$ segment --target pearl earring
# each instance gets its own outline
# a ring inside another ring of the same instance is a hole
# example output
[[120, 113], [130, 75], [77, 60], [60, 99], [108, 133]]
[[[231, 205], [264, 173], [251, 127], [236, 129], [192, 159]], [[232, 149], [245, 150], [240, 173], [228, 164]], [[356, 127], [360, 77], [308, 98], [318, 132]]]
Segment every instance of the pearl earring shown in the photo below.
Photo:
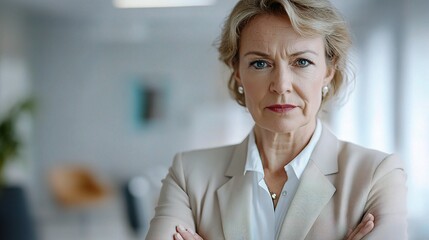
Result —
[[244, 94], [244, 88], [241, 86], [239, 86], [238, 89], [238, 93], [242, 95]]
[[326, 97], [326, 96], [329, 91], [329, 87], [328, 86], [324, 86], [322, 89], [322, 97]]

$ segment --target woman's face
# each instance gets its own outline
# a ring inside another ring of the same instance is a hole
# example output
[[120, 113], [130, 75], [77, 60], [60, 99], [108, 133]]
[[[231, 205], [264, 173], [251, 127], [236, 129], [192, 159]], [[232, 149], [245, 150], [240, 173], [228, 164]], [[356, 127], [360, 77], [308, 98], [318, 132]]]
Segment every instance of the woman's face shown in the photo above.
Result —
[[310, 127], [315, 126], [315, 119], [321, 103], [322, 94], [321, 89], [331, 81], [334, 73], [333, 68], [328, 68], [325, 54], [324, 41], [322, 37], [304, 38], [294, 31], [287, 16], [261, 15], [250, 21], [240, 35], [239, 64], [235, 71], [235, 79], [244, 89], [246, 106], [251, 114], [257, 126], [273, 132], [282, 133], [289, 133], [304, 127]]

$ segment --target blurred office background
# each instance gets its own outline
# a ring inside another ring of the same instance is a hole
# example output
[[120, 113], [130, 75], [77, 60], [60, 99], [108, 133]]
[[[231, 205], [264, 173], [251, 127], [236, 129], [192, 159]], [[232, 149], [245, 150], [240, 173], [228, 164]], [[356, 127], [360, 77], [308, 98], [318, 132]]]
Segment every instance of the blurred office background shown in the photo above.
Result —
[[[31, 95], [36, 105], [33, 115], [21, 117], [18, 124], [24, 144], [17, 161], [10, 162], [6, 168], [8, 184], [23, 186], [27, 195], [33, 225], [38, 239], [143, 239], [164, 176], [176, 152], [240, 142], [253, 126], [250, 116], [229, 97], [226, 84], [230, 72], [218, 61], [215, 45], [223, 21], [236, 0], [217, 0], [210, 6], [170, 8], [118, 9], [110, 0], [0, 0], [0, 119], [4, 118], [11, 107]], [[328, 118], [328, 124], [339, 137], [369, 147], [400, 154], [404, 162], [408, 176], [409, 200], [409, 239], [429, 239], [429, 60], [428, 0], [335, 0], [334, 4], [343, 12], [352, 29], [355, 46], [353, 56], [357, 81], [349, 100], [343, 107], [334, 106]], [[64, 170], [77, 169], [71, 176], [87, 182], [86, 191], [98, 195], [92, 198], [73, 199], [60, 191], [74, 184], [65, 178]]]

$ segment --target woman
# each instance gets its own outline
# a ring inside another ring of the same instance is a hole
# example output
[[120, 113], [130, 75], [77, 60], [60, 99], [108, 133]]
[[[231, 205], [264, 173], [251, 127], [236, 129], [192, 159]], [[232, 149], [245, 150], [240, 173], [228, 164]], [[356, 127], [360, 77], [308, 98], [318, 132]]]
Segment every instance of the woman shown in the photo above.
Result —
[[347, 55], [350, 45], [349, 33], [341, 17], [327, 0], [241, 0], [236, 5], [225, 24], [219, 48], [220, 57], [232, 70], [229, 86], [238, 103], [247, 107], [255, 122], [253, 130], [241, 144], [178, 154], [163, 184], [155, 216], [146, 239], [291, 239], [361, 239], [364, 235], [368, 239], [407, 239], [405, 174], [397, 157], [338, 140], [321, 122], [317, 117], [320, 108], [329, 100], [339, 95], [347, 82]]

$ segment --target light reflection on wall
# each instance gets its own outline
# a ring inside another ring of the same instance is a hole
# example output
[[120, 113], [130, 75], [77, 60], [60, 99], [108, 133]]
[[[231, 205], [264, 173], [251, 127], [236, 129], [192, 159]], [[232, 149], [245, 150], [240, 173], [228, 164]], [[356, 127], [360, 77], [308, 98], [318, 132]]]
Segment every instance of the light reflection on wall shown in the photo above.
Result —
[[404, 60], [405, 77], [406, 76], [404, 87], [406, 93], [404, 101], [404, 116], [405, 148], [406, 150], [405, 155], [408, 161], [408, 173], [410, 224], [410, 232], [414, 233], [417, 239], [429, 238], [429, 229], [426, 227], [429, 220], [429, 139], [429, 71], [427, 59], [429, 55], [429, 30], [427, 27], [428, 17], [425, 9], [429, 9], [429, 2], [425, 1], [415, 1], [409, 8], [409, 23], [406, 34], [407, 38], [406, 45], [408, 50], [408, 54]]

